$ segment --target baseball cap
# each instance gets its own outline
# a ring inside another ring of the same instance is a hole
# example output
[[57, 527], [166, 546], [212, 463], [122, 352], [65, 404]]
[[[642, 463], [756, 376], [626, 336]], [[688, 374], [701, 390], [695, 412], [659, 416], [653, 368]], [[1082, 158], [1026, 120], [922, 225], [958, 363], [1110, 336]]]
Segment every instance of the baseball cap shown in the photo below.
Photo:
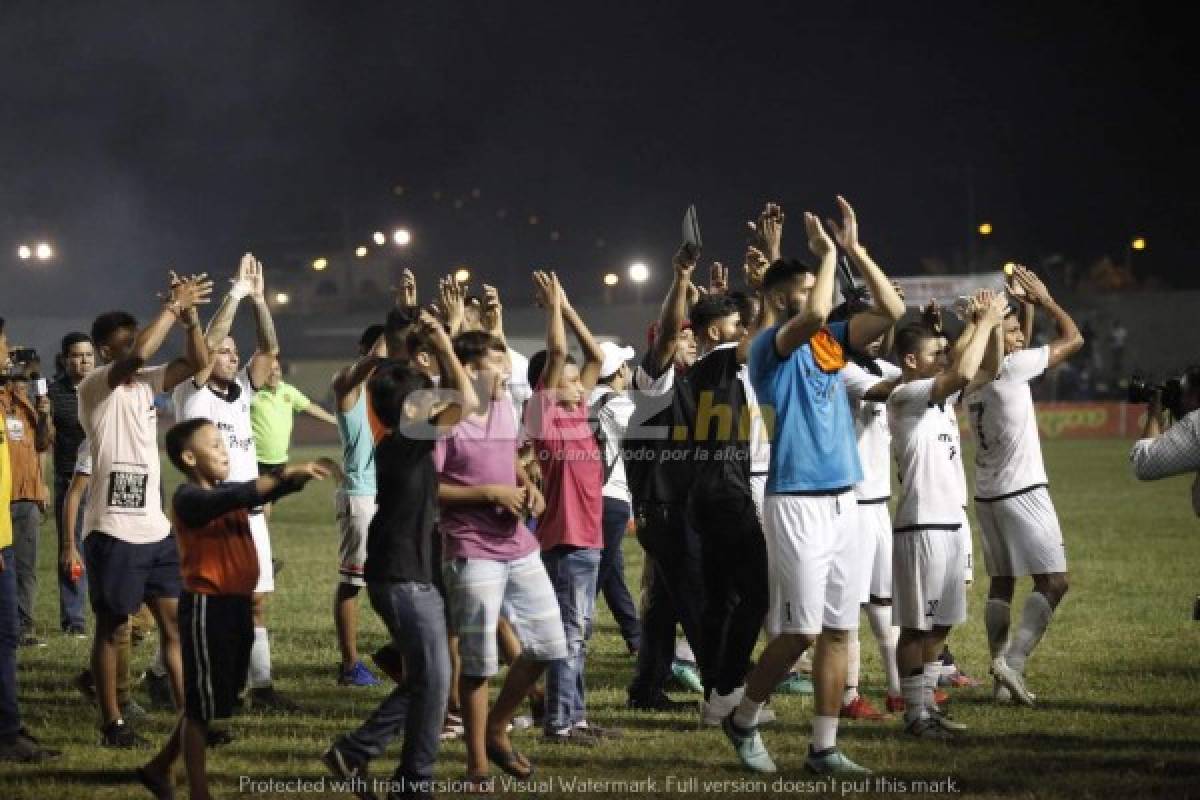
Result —
[[606, 378], [616, 373], [623, 364], [634, 358], [636, 354], [634, 349], [628, 346], [622, 347], [612, 342], [601, 342], [600, 347], [603, 353], [603, 359], [600, 372], [600, 378]]

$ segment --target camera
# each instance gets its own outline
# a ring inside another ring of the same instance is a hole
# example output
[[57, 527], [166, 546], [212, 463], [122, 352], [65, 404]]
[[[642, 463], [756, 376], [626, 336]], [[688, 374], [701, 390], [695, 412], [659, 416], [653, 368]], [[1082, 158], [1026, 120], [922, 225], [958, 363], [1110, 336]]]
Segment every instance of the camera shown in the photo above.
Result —
[[1191, 387], [1197, 380], [1197, 370], [1191, 369], [1181, 375], [1169, 377], [1159, 383], [1135, 373], [1129, 380], [1127, 401], [1132, 404], [1148, 403], [1152, 400], [1155, 393], [1161, 393], [1162, 407], [1170, 412], [1172, 418], [1177, 420], [1182, 418], [1188, 411], [1183, 406], [1185, 390]]
[[22, 347], [10, 349], [10, 359], [14, 367], [20, 367], [24, 368], [33, 363], [40, 363], [40, 359], [38, 354], [34, 348]]

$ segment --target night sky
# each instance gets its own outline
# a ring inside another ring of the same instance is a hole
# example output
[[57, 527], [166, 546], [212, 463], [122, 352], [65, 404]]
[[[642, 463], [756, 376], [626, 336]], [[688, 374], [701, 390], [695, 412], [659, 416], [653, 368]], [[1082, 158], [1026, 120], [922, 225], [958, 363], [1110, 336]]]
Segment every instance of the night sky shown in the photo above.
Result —
[[[157, 288], [166, 266], [229, 273], [247, 248], [260, 255], [279, 284], [300, 279], [312, 257], [367, 243], [372, 231], [406, 224], [420, 244], [404, 257], [425, 275], [463, 263], [526, 296], [532, 266], [556, 267], [570, 287], [598, 287], [601, 273], [638, 259], [665, 270], [688, 202], [698, 204], [709, 258], [740, 260], [743, 222], [769, 198], [785, 203], [795, 251], [802, 209], [829, 214], [838, 191], [857, 204], [865, 243], [896, 274], [918, 273], [922, 256], [961, 259], [978, 221], [993, 222], [992, 256], [1035, 263], [1056, 252], [1085, 265], [1107, 253], [1121, 261], [1134, 234], [1149, 240], [1134, 267], [1177, 286], [1200, 286], [1197, 132], [1188, 115], [1197, 105], [1197, 58], [1184, 21], [1133, 4], [1075, 9], [1050, 3], [968, 10], [963, 4], [571, 2], [255, 2], [231, 3], [5, 3], [0, 9], [0, 278], [0, 315], [35, 308], [62, 314], [113, 306]], [[55, 242], [60, 257], [48, 265], [17, 260], [17, 245], [43, 238]]]

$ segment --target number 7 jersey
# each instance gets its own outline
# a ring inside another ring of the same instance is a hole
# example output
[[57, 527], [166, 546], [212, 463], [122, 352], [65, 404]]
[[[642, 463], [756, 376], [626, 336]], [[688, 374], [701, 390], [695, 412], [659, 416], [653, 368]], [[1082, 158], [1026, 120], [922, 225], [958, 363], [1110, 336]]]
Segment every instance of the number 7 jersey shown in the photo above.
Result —
[[970, 426], [976, 445], [976, 499], [991, 500], [1047, 483], [1035, 410], [1029, 383], [1045, 371], [1048, 361], [1048, 347], [1019, 350], [1006, 356], [996, 379], [969, 394], [965, 400]]

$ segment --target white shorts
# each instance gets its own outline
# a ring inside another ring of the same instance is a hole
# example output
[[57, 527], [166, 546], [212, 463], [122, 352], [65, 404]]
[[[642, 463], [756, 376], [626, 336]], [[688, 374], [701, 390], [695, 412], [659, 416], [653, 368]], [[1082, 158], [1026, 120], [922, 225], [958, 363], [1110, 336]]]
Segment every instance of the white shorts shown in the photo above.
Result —
[[935, 626], [951, 626], [963, 623], [967, 619], [966, 590], [963, 574], [962, 536], [959, 530], [925, 529], [893, 534], [893, 591], [892, 624], [905, 628], [928, 631]]
[[970, 585], [973, 581], [974, 574], [973, 569], [973, 542], [972, 529], [970, 523], [968, 511], [964, 508], [962, 516], [962, 526], [959, 530], [962, 541], [962, 545], [964, 557], [964, 583]]
[[765, 625], [770, 638], [783, 633], [817, 635], [825, 628], [853, 631], [858, 629], [862, 589], [862, 573], [868, 568], [858, 557], [861, 536], [858, 524], [858, 505], [851, 490], [837, 495], [808, 496], [796, 495], [767, 495], [764, 504], [764, 529], [768, 558], [768, 579], [770, 603]]
[[365, 586], [364, 571], [367, 554], [367, 542], [369, 526], [376, 510], [376, 498], [372, 495], [350, 495], [340, 489], [334, 493], [335, 513], [340, 534], [338, 574], [341, 583], [357, 586]]
[[271, 543], [265, 514], [259, 513], [249, 515], [249, 524], [258, 559], [259, 569], [259, 576], [254, 591], [256, 593], [269, 593], [274, 591], [274, 581]]
[[864, 568], [864, 590], [862, 596], [862, 603], [868, 602], [872, 596], [882, 599], [890, 599], [892, 595], [892, 526], [887, 502], [860, 504], [858, 512], [863, 547], [861, 554], [862, 563], [869, 567], [869, 572]]
[[450, 631], [458, 635], [462, 674], [474, 677], [490, 677], [498, 672], [499, 662], [496, 631], [501, 612], [512, 626], [522, 645], [522, 652], [537, 661], [556, 661], [567, 657], [567, 645], [558, 600], [539, 553], [535, 552], [510, 562], [459, 558], [444, 562], [442, 568], [450, 615]]
[[990, 501], [976, 500], [976, 513], [981, 529], [981, 539], [986, 569], [990, 577], [1017, 577], [1067, 572], [1064, 541], [1058, 519], [1047, 488], [1039, 487], [1007, 498]]
[[750, 480], [751, 492], [759, 522], [760, 527], [764, 526], [763, 510], [767, 475], [752, 475]]

